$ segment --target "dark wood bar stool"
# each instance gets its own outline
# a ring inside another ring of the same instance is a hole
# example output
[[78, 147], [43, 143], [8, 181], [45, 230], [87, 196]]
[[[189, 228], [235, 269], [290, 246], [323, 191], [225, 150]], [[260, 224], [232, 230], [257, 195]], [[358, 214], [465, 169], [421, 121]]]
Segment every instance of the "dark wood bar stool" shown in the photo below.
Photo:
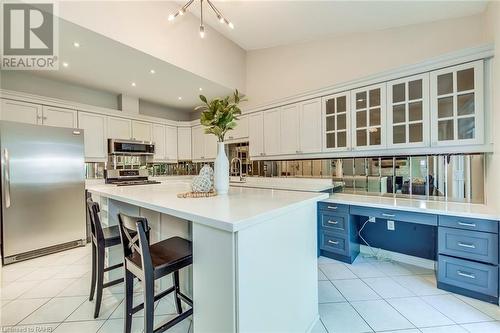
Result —
[[104, 273], [119, 268], [124, 265], [121, 263], [107, 267], [104, 266], [105, 254], [105, 249], [112, 246], [118, 245], [121, 243], [120, 238], [119, 226], [114, 226], [106, 228], [102, 227], [99, 215], [99, 205], [90, 198], [88, 198], [87, 203], [88, 215], [90, 220], [91, 230], [92, 256], [92, 262], [91, 285], [89, 300], [92, 301], [95, 293], [96, 299], [94, 314], [94, 318], [98, 318], [101, 305], [103, 289], [124, 282], [123, 278], [114, 280], [104, 283]]
[[[119, 213], [119, 226], [124, 255], [125, 275], [125, 322], [124, 333], [131, 333], [132, 315], [144, 308], [144, 333], [157, 333], [165, 331], [185, 319], [193, 313], [192, 300], [180, 291], [179, 276], [179, 270], [192, 264], [192, 242], [179, 237], [173, 237], [150, 245], [149, 238], [150, 230], [146, 218], [129, 216]], [[178, 316], [157, 328], [154, 328], [154, 302], [173, 292], [174, 293], [175, 303]], [[142, 282], [144, 297], [144, 303], [133, 308], [133, 288], [134, 276]], [[158, 279], [172, 273], [173, 286], [155, 296], [154, 282]], [[185, 302], [190, 308], [183, 312], [181, 301]]]

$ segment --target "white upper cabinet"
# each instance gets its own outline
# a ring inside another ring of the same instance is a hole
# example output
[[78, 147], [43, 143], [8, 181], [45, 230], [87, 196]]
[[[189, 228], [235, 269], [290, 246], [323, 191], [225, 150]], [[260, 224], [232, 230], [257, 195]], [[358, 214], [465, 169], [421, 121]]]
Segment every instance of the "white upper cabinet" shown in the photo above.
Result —
[[152, 139], [152, 124], [147, 122], [132, 120], [132, 137], [134, 140], [145, 141], [151, 141]]
[[344, 151], [350, 149], [351, 145], [351, 120], [351, 106], [350, 92], [346, 92], [325, 97], [322, 100], [322, 116], [323, 120], [322, 124], [323, 132], [323, 151], [327, 152], [334, 151]]
[[300, 103], [299, 116], [299, 122], [300, 132], [299, 130], [300, 142], [299, 149], [300, 153], [317, 153], [322, 151], [322, 115], [321, 100], [320, 98]]
[[84, 141], [85, 157], [86, 161], [101, 161], [106, 159], [106, 148], [107, 144], [106, 135], [106, 117], [102, 115], [84, 112], [78, 112], [78, 128], [79, 128], [84, 130]]
[[191, 160], [192, 158], [192, 148], [191, 141], [192, 143], [191, 127], [180, 127], [177, 129], [178, 135], [178, 159], [181, 160]]
[[[276, 124], [274, 117], [271, 117], [273, 123], [269, 130], [271, 132], [269, 136], [265, 137], [266, 143], [266, 147], [269, 147], [269, 155], [274, 154], [278, 148], [281, 154], [298, 154], [300, 149], [300, 124], [299, 126], [300, 118], [300, 104], [293, 104], [291, 105], [283, 106], [280, 110], [280, 123]], [[272, 131], [280, 129], [279, 133], [280, 133], [279, 145], [277, 146], [270, 142], [268, 146], [267, 138], [272, 141]]]
[[107, 137], [113, 139], [123, 139], [128, 140], [132, 138], [131, 127], [131, 121], [130, 119], [111, 117], [107, 117]]
[[71, 128], [77, 128], [77, 111], [69, 109], [47, 106], [43, 106], [42, 119], [42, 124], [48, 126], [62, 127]]
[[232, 130], [227, 132], [226, 139], [226, 141], [230, 142], [235, 141], [243, 141], [243, 139], [247, 139], [249, 136], [249, 117], [240, 115], [238, 120], [237, 121], [237, 126]]
[[0, 115], [0, 119], [2, 120], [18, 122], [32, 124], [38, 124], [40, 119], [42, 116], [42, 106], [37, 104], [30, 103], [11, 100], [2, 99], [1, 104]]
[[192, 159], [195, 160], [200, 160], [204, 159], [204, 137], [203, 130], [202, 126], [196, 126], [192, 128], [191, 136], [192, 138]]
[[386, 125], [386, 109], [385, 105], [386, 97], [386, 84], [379, 84], [351, 91], [352, 120], [353, 128], [352, 137], [353, 135], [353, 148], [358, 150], [367, 149], [380, 149], [385, 147], [386, 140], [386, 135], [385, 131]]
[[166, 132], [165, 159], [168, 161], [177, 161], [178, 157], [178, 140], [177, 127], [173, 126], [165, 126]]
[[430, 120], [429, 109], [429, 73], [423, 74], [388, 82], [387, 87], [387, 143], [388, 147], [400, 148], [413, 147], [424, 147], [429, 145], [430, 137], [430, 133], [429, 124]]
[[215, 159], [217, 155], [217, 144], [218, 140], [216, 136], [212, 134], [204, 134], [204, 155], [205, 159], [208, 159], [215, 160]]
[[163, 125], [157, 124], [153, 124], [152, 127], [152, 140], [155, 145], [155, 148], [154, 161], [162, 161], [166, 160], [166, 127]]
[[430, 76], [431, 106], [431, 146], [437, 146], [476, 144], [484, 144], [484, 100], [483, 83], [484, 75], [483, 60], [465, 64], [431, 72]]
[[258, 112], [248, 116], [248, 121], [249, 143], [249, 154], [251, 157], [264, 156], [264, 119], [263, 112]]
[[281, 135], [281, 108], [276, 108], [264, 112], [263, 122], [264, 126], [264, 153], [266, 156], [275, 155], [279, 155], [281, 151], [280, 143]]

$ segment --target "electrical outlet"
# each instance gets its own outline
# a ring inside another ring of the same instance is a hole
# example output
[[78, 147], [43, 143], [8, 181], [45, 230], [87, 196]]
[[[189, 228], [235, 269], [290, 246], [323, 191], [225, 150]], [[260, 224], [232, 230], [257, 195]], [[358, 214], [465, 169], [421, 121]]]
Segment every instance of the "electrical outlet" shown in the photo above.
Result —
[[395, 230], [395, 225], [394, 221], [391, 220], [387, 220], [387, 229], [393, 231]]
[[375, 223], [376, 221], [375, 217], [371, 216], [370, 216], [368, 220], [370, 222]]

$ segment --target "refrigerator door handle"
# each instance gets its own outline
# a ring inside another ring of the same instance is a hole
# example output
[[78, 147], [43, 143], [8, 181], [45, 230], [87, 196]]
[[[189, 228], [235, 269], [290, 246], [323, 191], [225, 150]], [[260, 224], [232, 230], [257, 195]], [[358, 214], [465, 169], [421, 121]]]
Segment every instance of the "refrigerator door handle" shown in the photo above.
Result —
[[10, 167], [9, 154], [7, 149], [5, 148], [3, 154], [4, 152], [4, 157], [5, 169], [4, 167], [5, 173], [4, 178], [5, 198], [5, 207], [8, 208], [11, 206], [10, 185]]

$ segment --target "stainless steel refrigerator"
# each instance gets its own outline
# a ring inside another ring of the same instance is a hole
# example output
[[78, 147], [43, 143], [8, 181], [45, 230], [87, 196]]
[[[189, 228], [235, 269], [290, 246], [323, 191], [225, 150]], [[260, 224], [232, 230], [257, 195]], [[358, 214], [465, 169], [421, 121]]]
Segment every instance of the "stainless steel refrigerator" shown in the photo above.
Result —
[[0, 121], [1, 185], [1, 237], [2, 261], [4, 265], [85, 244], [86, 230], [84, 149], [82, 130], [25, 124], [5, 121]]

